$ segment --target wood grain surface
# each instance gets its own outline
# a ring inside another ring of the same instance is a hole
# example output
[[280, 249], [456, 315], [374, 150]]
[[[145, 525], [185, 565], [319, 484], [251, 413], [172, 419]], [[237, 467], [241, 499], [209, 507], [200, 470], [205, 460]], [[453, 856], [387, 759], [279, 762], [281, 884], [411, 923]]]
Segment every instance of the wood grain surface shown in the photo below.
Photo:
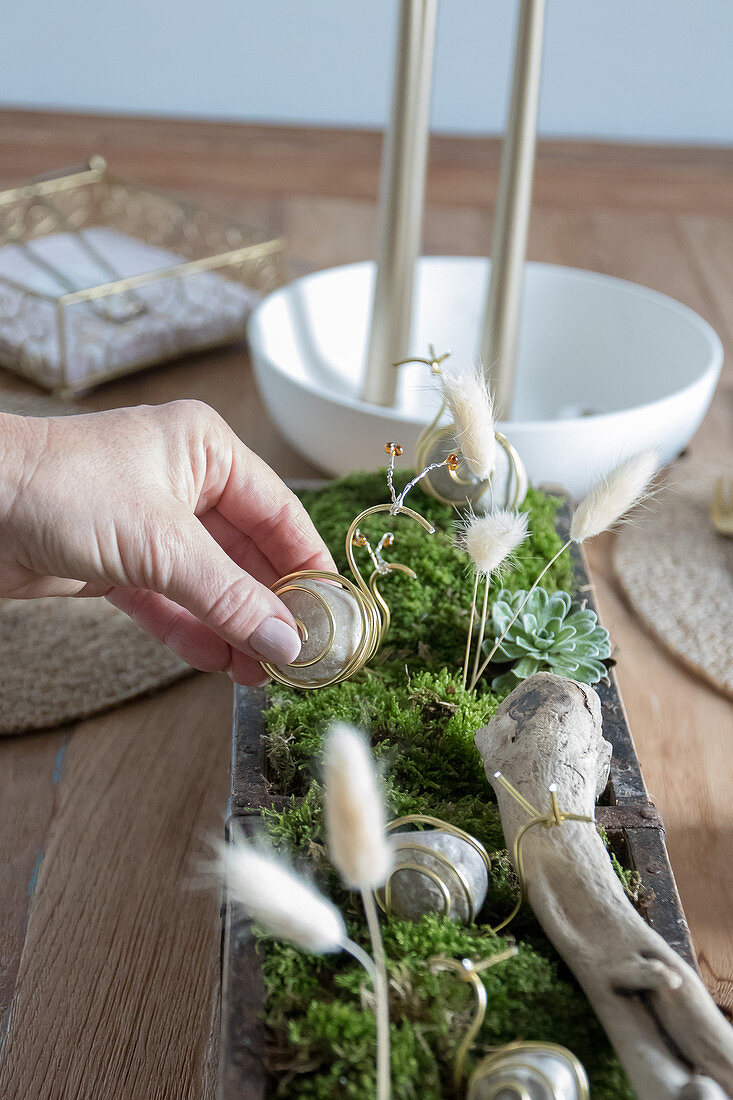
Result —
[[[221, 833], [228, 785], [231, 685], [226, 677], [199, 675], [160, 694], [63, 730], [0, 741], [0, 1096], [5, 1100], [207, 1100], [215, 1094], [219, 936], [217, 891], [198, 889], [208, 838]], [[104, 154], [118, 173], [193, 194], [286, 237], [291, 274], [374, 256], [380, 139], [375, 133], [0, 111], [0, 186]], [[733, 150], [541, 142], [528, 255], [629, 278], [676, 296], [711, 321], [725, 343], [729, 362], [733, 348]], [[614, 638], [620, 683], [648, 786], [665, 819], [670, 853], [704, 975], [719, 1004], [733, 1010], [733, 767], [733, 714], [729, 703], [666, 655], [623, 601], [611, 565], [612, 536], [592, 542], [589, 556], [602, 615]], [[277, 433], [260, 405], [243, 346], [145, 372], [96, 391], [83, 402], [88, 410], [188, 396], [207, 400], [285, 477], [315, 473]], [[483, 254], [488, 249], [499, 162], [497, 141], [443, 138], [432, 141], [425, 251]], [[695, 457], [733, 457], [733, 374], [728, 366], [707, 420], [691, 448]], [[0, 386], [28, 388], [10, 375], [0, 374]]]

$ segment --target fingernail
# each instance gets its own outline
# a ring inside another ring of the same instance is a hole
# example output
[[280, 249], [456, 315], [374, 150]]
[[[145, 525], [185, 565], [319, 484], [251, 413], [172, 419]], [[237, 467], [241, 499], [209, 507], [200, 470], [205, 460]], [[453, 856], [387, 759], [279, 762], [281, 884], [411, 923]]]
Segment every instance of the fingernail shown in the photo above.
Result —
[[262, 657], [276, 664], [289, 664], [296, 659], [301, 649], [301, 640], [298, 632], [283, 621], [275, 617], [271, 617], [264, 620], [251, 635], [249, 641], [253, 649]]
[[240, 686], [257, 687], [262, 687], [270, 682], [270, 677], [266, 674], [263, 673], [262, 677], [251, 683], [245, 685], [241, 681], [237, 679], [232, 671], [226, 673], [226, 674], [233, 684]]

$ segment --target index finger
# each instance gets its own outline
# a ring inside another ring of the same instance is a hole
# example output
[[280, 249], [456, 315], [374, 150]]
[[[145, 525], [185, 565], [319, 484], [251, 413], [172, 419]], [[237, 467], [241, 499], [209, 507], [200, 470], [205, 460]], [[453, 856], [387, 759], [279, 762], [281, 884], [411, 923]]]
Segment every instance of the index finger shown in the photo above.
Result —
[[231, 468], [215, 507], [235, 527], [251, 538], [279, 576], [301, 570], [317, 569], [336, 572], [333, 558], [299, 499], [262, 459], [244, 445], [232, 431]]

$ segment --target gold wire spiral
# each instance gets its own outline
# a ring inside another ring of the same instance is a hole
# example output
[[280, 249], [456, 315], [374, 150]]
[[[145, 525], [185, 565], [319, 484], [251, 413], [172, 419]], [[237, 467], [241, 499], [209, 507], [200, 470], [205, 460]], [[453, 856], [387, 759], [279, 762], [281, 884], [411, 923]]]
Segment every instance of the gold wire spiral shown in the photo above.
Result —
[[532, 1100], [532, 1094], [522, 1081], [517, 1080], [516, 1071], [522, 1069], [530, 1075], [530, 1083], [544, 1085], [549, 1097], [557, 1097], [555, 1082], [538, 1066], [531, 1061], [519, 1061], [514, 1055], [533, 1052], [554, 1056], [563, 1060], [573, 1075], [578, 1100], [591, 1100], [588, 1081], [583, 1065], [572, 1052], [558, 1044], [547, 1042], [521, 1040], [513, 1042], [496, 1049], [479, 1062], [468, 1082], [466, 1100], [476, 1100], [478, 1086], [486, 1084], [488, 1077], [499, 1074], [489, 1082], [492, 1089], [488, 1094], [483, 1088], [480, 1100], [489, 1100], [508, 1093], [520, 1100]]
[[[460, 451], [453, 423], [439, 427], [442, 418], [448, 407], [447, 401], [443, 400], [435, 418], [421, 431], [416, 444], [415, 464], [418, 469], [422, 469], [435, 462], [437, 449], [443, 444], [442, 450], [446, 455], [453, 451]], [[517, 451], [502, 433], [495, 431], [495, 439], [508, 457], [508, 468], [505, 501], [506, 508], [515, 509], [521, 502], [521, 492], [524, 468]], [[478, 500], [492, 485], [492, 478], [480, 480], [471, 475], [463, 459], [457, 466], [448, 466], [448, 475], [460, 490], [465, 491], [465, 503], [469, 504]], [[442, 376], [440, 364], [449, 357], [450, 351], [437, 357], [431, 344], [428, 358], [412, 357], [393, 364], [397, 367], [407, 363], [422, 363], [428, 366], [434, 375]], [[423, 490], [442, 503], [453, 506], [462, 503], [454, 498], [448, 498], [437, 489], [429, 473], [422, 483]]]
[[[441, 450], [454, 451], [458, 449], [454, 425], [438, 426], [447, 406], [444, 401], [434, 420], [422, 430], [417, 440], [415, 463], [418, 468], [427, 466]], [[495, 439], [508, 456], [508, 467], [506, 493], [506, 507], [514, 509], [521, 503], [522, 465], [517, 451], [501, 432], [495, 431]], [[465, 490], [465, 500], [467, 504], [478, 500], [492, 485], [492, 479], [477, 480], [467, 469], [465, 461], [461, 461], [456, 469], [448, 468], [448, 475], [461, 490]], [[459, 502], [447, 497], [438, 490], [429, 474], [422, 483], [423, 490], [442, 503], [454, 506]]]
[[529, 830], [538, 826], [549, 828], [560, 826], [566, 821], [572, 821], [589, 823], [595, 826], [595, 821], [590, 817], [562, 811], [559, 806], [555, 785], [550, 786], [550, 811], [543, 815], [499, 772], [495, 772], [494, 777], [519, 805], [523, 808], [530, 818], [517, 832], [513, 844], [513, 862], [519, 882], [519, 894], [513, 910], [501, 923], [493, 927], [492, 931], [497, 933], [507, 927], [518, 914], [527, 896], [527, 888], [523, 854], [523, 842]]
[[[446, 868], [454, 877], [464, 895], [469, 915], [475, 912], [475, 900], [470, 884], [459, 867], [447, 855], [419, 843], [419, 834], [406, 834], [406, 842], [399, 847], [400, 856], [404, 853], [408, 854], [407, 860], [400, 859], [395, 863], [383, 888], [375, 893], [377, 903], [385, 914], [390, 915], [392, 908], [392, 880], [396, 874], [407, 871], [415, 872], [430, 880], [439, 890], [443, 904], [442, 913], [437, 915], [449, 916], [453, 903], [449, 887], [445, 880], [434, 870], [409, 858], [409, 852], [431, 857], [442, 868]], [[389, 834], [408, 824], [428, 824], [435, 830], [442, 831], [465, 841], [478, 853], [484, 863], [488, 875], [491, 870], [491, 860], [484, 846], [472, 835], [450, 823], [428, 815], [413, 814], [403, 816], [388, 823], [385, 830]]]
[[[532, 1083], [544, 1084], [550, 1097], [556, 1096], [555, 1084], [540, 1068], [528, 1061], [518, 1061], [513, 1055], [526, 1051], [558, 1056], [564, 1060], [573, 1074], [577, 1092], [577, 1100], [590, 1100], [589, 1084], [583, 1066], [572, 1052], [557, 1044], [530, 1040], [518, 1040], [496, 1048], [480, 1061], [472, 1073], [467, 1086], [466, 1100], [476, 1100], [479, 1083], [485, 1085], [489, 1076], [498, 1072], [499, 1076], [490, 1083], [493, 1089], [489, 1094], [482, 1090], [481, 1100], [490, 1100], [507, 1092], [520, 1100], [532, 1100], [532, 1094], [511, 1070], [524, 1069], [532, 1075]], [[434, 971], [448, 970], [456, 974], [461, 981], [471, 985], [476, 999], [473, 1017], [454, 1059], [453, 1086], [458, 1096], [465, 1071], [465, 1062], [484, 1021], [488, 1002], [486, 988], [481, 978], [482, 972], [519, 954], [517, 946], [511, 946], [503, 951], [477, 962], [467, 959], [458, 960], [442, 957], [433, 958], [430, 965]]]
[[[346, 556], [355, 581], [336, 573], [318, 570], [305, 570], [296, 572], [279, 579], [272, 587], [274, 594], [281, 597], [289, 592], [301, 592], [314, 599], [326, 616], [328, 627], [328, 637], [318, 653], [305, 660], [296, 660], [288, 666], [276, 665], [266, 660], [260, 663], [273, 680], [290, 687], [306, 690], [312, 690], [333, 685], [351, 677], [368, 663], [378, 650], [390, 624], [390, 608], [377, 586], [381, 577], [392, 572], [402, 572], [414, 579], [417, 575], [409, 567], [397, 562], [380, 562], [381, 568], [375, 570], [366, 581], [362, 575], [354, 554], [354, 547], [365, 543], [358, 527], [367, 516], [387, 512], [394, 516], [403, 515], [416, 521], [430, 534], [434, 533], [433, 526], [418, 513], [403, 505], [383, 503], [362, 511], [352, 522], [346, 535]], [[352, 597], [359, 613], [359, 640], [353, 654], [330, 678], [304, 680], [288, 673], [289, 667], [296, 670], [315, 666], [332, 651], [336, 638], [336, 626], [333, 613], [324, 595], [305, 582], [320, 582], [338, 587]], [[308, 638], [307, 627], [301, 620], [295, 620], [304, 643]]]

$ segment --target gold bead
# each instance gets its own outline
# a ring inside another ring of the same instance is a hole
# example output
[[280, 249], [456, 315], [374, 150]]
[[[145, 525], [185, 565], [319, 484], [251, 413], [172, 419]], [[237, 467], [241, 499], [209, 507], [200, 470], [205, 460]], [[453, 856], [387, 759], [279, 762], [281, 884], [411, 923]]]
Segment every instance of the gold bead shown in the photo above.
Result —
[[399, 443], [391, 442], [387, 442], [384, 449], [386, 454], [389, 454], [397, 457], [403, 455], [403, 447]]
[[446, 464], [450, 470], [454, 471], [458, 468], [459, 460], [458, 455], [452, 453], [447, 456], [446, 460]]
[[382, 547], [391, 547], [394, 542], [394, 534], [388, 533], [383, 536], [382, 541]]

